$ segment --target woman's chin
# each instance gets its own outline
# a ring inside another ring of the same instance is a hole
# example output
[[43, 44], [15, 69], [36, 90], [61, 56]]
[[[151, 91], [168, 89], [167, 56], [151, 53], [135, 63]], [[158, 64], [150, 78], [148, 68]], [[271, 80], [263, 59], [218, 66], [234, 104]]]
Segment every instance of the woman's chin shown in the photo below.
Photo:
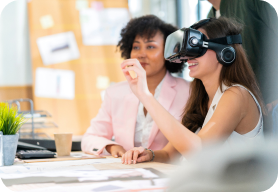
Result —
[[196, 79], [200, 79], [200, 75], [199, 75], [195, 73], [189, 73], [189, 76], [192, 78]]
[[196, 75], [194, 73], [190, 72], [189, 71], [189, 76], [192, 78], [196, 78]]

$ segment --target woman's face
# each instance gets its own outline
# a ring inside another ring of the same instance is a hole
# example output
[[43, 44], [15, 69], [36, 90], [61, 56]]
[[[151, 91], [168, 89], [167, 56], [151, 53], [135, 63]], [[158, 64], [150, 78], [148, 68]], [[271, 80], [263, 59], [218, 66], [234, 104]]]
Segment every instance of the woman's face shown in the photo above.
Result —
[[163, 34], [159, 31], [157, 31], [155, 35], [149, 39], [146, 38], [141, 36], [137, 35], [134, 40], [131, 53], [130, 52], [130, 57], [134, 59], [138, 59], [143, 68], [145, 69], [147, 77], [151, 77], [153, 76], [165, 74], [166, 71], [164, 55], [164, 38]]
[[[213, 74], [219, 75], [222, 68], [222, 66], [218, 61], [216, 55], [216, 53], [212, 50], [208, 49], [206, 53], [202, 56], [197, 58], [188, 60], [188, 64], [190, 72], [189, 73], [190, 77], [196, 78], [201, 80], [206, 77], [211, 77], [211, 75], [215, 75]], [[207, 34], [205, 30], [201, 29], [198, 30], [207, 36]]]

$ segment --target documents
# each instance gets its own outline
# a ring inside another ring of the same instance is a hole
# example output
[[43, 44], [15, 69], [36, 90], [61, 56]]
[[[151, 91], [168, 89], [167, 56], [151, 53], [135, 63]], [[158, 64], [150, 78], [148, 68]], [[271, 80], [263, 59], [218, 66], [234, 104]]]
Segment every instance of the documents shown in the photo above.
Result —
[[104, 182], [92, 184], [84, 184], [76, 186], [69, 186], [65, 185], [61, 186], [53, 186], [45, 188], [37, 189], [39, 188], [35, 189], [20, 191], [23, 192], [50, 192], [48, 191], [55, 192], [74, 192], [79, 191], [86, 192], [84, 191], [97, 192], [111, 192], [122, 191], [120, 192], [127, 191], [158, 191], [165, 191], [167, 187], [168, 179], [153, 179], [151, 180], [144, 180], [122, 181], [114, 181]]
[[27, 164], [29, 163], [27, 163], [22, 165], [17, 165], [2, 167], [0, 167], [0, 178], [7, 179], [22, 178], [26, 177], [39, 176], [51, 177], [60, 176], [76, 177], [80, 176], [81, 177], [88, 174], [88, 171], [97, 171], [97, 169], [92, 165], [97, 164], [102, 164], [120, 162], [121, 160], [122, 159], [114, 158], [109, 158], [107, 159], [93, 159], [73, 161], [48, 162]]
[[122, 28], [126, 25], [130, 18], [129, 14], [127, 9], [123, 8], [109, 8], [105, 9], [97, 10], [90, 8], [80, 10], [80, 19], [82, 34], [83, 45], [116, 45], [120, 38], [120, 33]]
[[75, 37], [73, 32], [69, 31], [71, 32], [66, 32], [48, 36], [37, 38], [37, 43], [44, 65], [57, 64], [57, 63], [66, 62], [71, 60], [78, 59], [80, 56], [79, 50], [76, 41]]
[[75, 95], [75, 74], [73, 71], [69, 70], [63, 70], [44, 68], [37, 68], [36, 71], [35, 93], [36, 97], [54, 98], [61, 99], [67, 99], [71, 100], [74, 99]]

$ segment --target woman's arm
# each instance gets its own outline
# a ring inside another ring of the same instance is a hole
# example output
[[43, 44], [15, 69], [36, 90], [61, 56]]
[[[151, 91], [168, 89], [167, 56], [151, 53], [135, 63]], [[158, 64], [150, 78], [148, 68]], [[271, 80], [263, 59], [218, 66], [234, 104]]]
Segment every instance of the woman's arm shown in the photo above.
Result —
[[143, 97], [141, 101], [163, 134], [167, 139], [174, 147], [175, 149], [181, 153], [192, 150], [196, 150], [201, 149], [201, 144], [202, 146], [201, 140], [197, 135], [189, 130], [185, 127], [177, 120], [166, 110], [164, 108], [152, 95], [148, 95], [148, 96]]
[[[108, 89], [105, 94], [104, 100], [98, 113], [96, 117], [91, 120], [91, 122], [90, 126], [87, 130], [82, 139], [81, 143], [81, 147], [83, 152], [96, 155], [100, 155], [106, 147], [107, 145], [108, 147], [108, 152], [112, 154], [113, 156], [117, 155], [118, 156], [122, 156], [120, 155], [126, 151], [117, 143], [113, 141], [111, 141], [113, 134], [112, 122], [111, 117], [111, 98], [109, 94], [109, 93]], [[113, 146], [118, 146], [113, 148], [118, 148], [118, 151], [121, 151], [121, 154], [114, 153], [115, 150], [110, 150], [112, 145]]]
[[[197, 135], [186, 128], [179, 122], [160, 105], [148, 90], [146, 79], [146, 74], [144, 69], [136, 59], [128, 59], [123, 62], [121, 67], [132, 90], [143, 104], [161, 131], [176, 150], [183, 154], [191, 150], [199, 150], [202, 146], [202, 140], [216, 139], [220, 139], [231, 134], [235, 129], [245, 114], [241, 111], [246, 111], [247, 100], [246, 99], [249, 93], [245, 90], [237, 88], [232, 88], [224, 93], [218, 105], [214, 114], [209, 122], [202, 129]], [[132, 79], [127, 71], [134, 70], [137, 74], [137, 78]], [[133, 66], [127, 68], [125, 66]]]
[[180, 154], [173, 146], [169, 141], [168, 143], [162, 150], [158, 150], [154, 151], [155, 157], [153, 161], [158, 162], [164, 163], [168, 163], [174, 160], [178, 157], [180, 156]]

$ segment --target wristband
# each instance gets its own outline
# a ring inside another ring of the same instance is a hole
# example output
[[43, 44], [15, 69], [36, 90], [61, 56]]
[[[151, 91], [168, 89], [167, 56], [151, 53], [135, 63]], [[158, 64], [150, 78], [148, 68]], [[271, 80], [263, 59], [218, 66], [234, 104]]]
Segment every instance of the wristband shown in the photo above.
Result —
[[152, 159], [149, 161], [153, 161], [155, 157], [154, 151], [150, 149], [146, 148], [144, 149], [147, 150], [148, 150], [152, 152]]

